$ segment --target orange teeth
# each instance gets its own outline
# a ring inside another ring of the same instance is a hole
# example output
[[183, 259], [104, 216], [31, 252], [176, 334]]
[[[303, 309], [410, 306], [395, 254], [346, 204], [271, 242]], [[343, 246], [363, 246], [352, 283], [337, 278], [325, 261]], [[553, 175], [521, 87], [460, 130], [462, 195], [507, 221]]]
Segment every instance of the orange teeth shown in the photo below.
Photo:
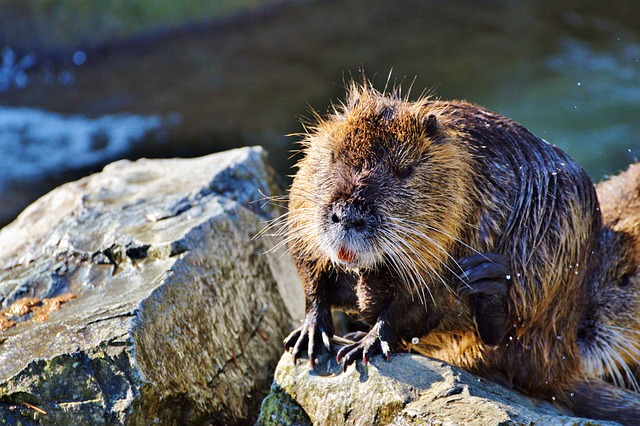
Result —
[[338, 250], [338, 251], [337, 255], [340, 260], [350, 263], [354, 261], [356, 257], [356, 253], [347, 249], [348, 248], [342, 247]]

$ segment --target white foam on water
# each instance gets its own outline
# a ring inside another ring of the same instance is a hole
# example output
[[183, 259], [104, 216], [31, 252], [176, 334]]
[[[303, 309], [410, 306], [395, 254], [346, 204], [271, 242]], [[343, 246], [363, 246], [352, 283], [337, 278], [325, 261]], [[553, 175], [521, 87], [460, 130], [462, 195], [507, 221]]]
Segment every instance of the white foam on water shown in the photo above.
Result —
[[7, 181], [16, 179], [35, 178], [50, 174], [89, 166], [114, 160], [128, 151], [146, 135], [163, 127], [163, 120], [158, 116], [143, 116], [128, 114], [119, 114], [107, 115], [97, 118], [91, 118], [75, 115], [64, 115], [31, 108], [18, 108], [0, 107], [0, 190]]

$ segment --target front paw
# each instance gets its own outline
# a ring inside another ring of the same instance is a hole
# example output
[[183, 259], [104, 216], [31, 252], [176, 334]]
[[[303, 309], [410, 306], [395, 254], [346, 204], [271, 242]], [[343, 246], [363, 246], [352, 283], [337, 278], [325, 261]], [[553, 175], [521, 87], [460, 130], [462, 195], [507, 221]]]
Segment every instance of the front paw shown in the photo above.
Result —
[[305, 318], [301, 327], [292, 332], [284, 341], [285, 349], [290, 350], [295, 364], [300, 355], [306, 348], [309, 361], [312, 367], [316, 366], [317, 359], [324, 353], [331, 354], [330, 340], [334, 332], [330, 314], [321, 314], [314, 312], [309, 312]]
[[457, 287], [459, 297], [468, 297], [471, 303], [479, 335], [484, 343], [490, 345], [496, 345], [503, 339], [509, 328], [508, 310], [509, 270], [506, 260], [503, 256], [496, 254], [478, 254], [460, 259], [458, 263], [463, 272], [460, 276], [462, 280]]
[[463, 270], [459, 277], [461, 281], [458, 286], [457, 291], [459, 296], [467, 296], [477, 294], [506, 296], [508, 292], [507, 278], [509, 275], [509, 268], [505, 259], [502, 255], [492, 253], [478, 254], [462, 258], [458, 262], [458, 266]]
[[345, 346], [340, 349], [337, 355], [338, 364], [344, 358], [343, 371], [346, 371], [347, 367], [361, 358], [365, 366], [373, 356], [380, 353], [385, 357], [386, 361], [390, 361], [391, 353], [391, 334], [388, 326], [385, 321], [378, 320], [370, 331], [363, 336], [359, 341]]

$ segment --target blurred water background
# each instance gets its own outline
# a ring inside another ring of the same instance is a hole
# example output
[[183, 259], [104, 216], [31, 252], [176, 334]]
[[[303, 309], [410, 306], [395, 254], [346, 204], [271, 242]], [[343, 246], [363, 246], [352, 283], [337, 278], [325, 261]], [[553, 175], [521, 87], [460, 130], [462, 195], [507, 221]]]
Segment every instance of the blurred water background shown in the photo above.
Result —
[[322, 112], [343, 95], [344, 82], [363, 68], [381, 89], [391, 69], [396, 82], [413, 83], [414, 98], [427, 88], [442, 98], [460, 98], [475, 102], [512, 118], [573, 156], [596, 181], [623, 169], [640, 155], [640, 3], [636, 0], [619, 0], [614, 3], [588, 0], [384, 1], [187, 0], [179, 2], [168, 0], [2, 0], [0, 8], [0, 226], [7, 223], [31, 201], [61, 183], [101, 169], [106, 163], [122, 158], [195, 156], [245, 145], [262, 144], [270, 151], [270, 161], [283, 177], [292, 173], [290, 155], [296, 139], [284, 135], [301, 131], [300, 117], [308, 117], [310, 107]]

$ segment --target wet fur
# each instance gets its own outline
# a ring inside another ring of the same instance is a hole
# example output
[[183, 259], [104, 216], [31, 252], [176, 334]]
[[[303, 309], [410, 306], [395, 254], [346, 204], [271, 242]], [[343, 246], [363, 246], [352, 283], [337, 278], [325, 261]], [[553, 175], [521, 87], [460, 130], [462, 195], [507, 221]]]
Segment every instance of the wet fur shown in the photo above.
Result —
[[[577, 338], [579, 323], [589, 307], [589, 287], [585, 284], [593, 269], [601, 227], [596, 191], [586, 173], [562, 151], [538, 138], [513, 121], [466, 102], [444, 102], [425, 98], [411, 103], [396, 92], [382, 95], [366, 83], [350, 87], [347, 101], [310, 128], [303, 141], [303, 157], [291, 188], [286, 240], [305, 287], [307, 318], [301, 330], [292, 336], [294, 354], [308, 344], [312, 364], [315, 341], [334, 332], [326, 313], [332, 308], [357, 312], [373, 326], [382, 315], [392, 331], [391, 344], [396, 351], [406, 347], [413, 337], [421, 338], [415, 349], [515, 387], [531, 395], [570, 403], [577, 389], [591, 389], [584, 382]], [[478, 336], [471, 307], [454, 292], [451, 283], [459, 281], [457, 259], [479, 252], [499, 253], [506, 258], [513, 275], [507, 300], [511, 332], [497, 346], [486, 346]], [[351, 268], [339, 263], [337, 237], [330, 235], [332, 207], [362, 203], [375, 228], [373, 242], [344, 239], [352, 250], [367, 253], [361, 264]]]
[[590, 290], [589, 305], [579, 327], [579, 339], [584, 371], [590, 376], [605, 379], [617, 385], [639, 392], [640, 346], [640, 164], [634, 164], [625, 172], [599, 184], [597, 190], [600, 201], [603, 220], [603, 230], [601, 236], [597, 265], [590, 281]]

